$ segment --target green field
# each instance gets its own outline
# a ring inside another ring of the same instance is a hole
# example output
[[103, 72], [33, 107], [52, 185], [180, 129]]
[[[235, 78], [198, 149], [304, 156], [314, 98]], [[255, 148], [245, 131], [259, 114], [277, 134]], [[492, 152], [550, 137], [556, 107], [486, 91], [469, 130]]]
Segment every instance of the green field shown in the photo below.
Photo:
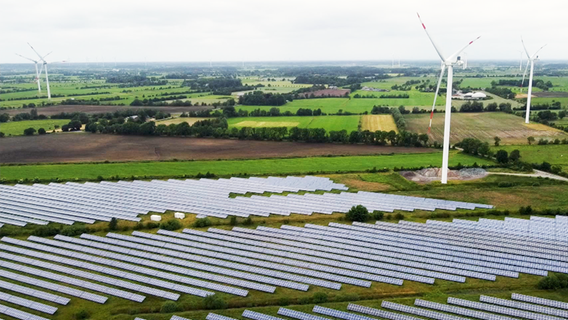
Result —
[[49, 119], [47, 120], [31, 120], [11, 122], [4, 123], [0, 123], [0, 132], [2, 132], [7, 136], [23, 135], [24, 130], [31, 127], [37, 130], [43, 128], [48, 132], [54, 131], [56, 125], [62, 126], [68, 124], [70, 120], [66, 119]]
[[[162, 162], [138, 162], [118, 163], [74, 164], [24, 165], [4, 166], [0, 172], [0, 178], [8, 180], [15, 180], [28, 178], [72, 180], [96, 179], [99, 175], [107, 179], [112, 176], [126, 177], [139, 176], [169, 177], [174, 176], [192, 175], [209, 172], [222, 176], [244, 174], [252, 175], [285, 174], [303, 174], [311, 172], [362, 171], [374, 168], [414, 167], [431, 166], [441, 166], [442, 156], [441, 152], [432, 150], [432, 153], [367, 156], [321, 157], [281, 159], [200, 161]], [[471, 165], [476, 162], [480, 165], [484, 164], [489, 165], [493, 162], [452, 151], [450, 158], [450, 165], [453, 166], [458, 164]]]
[[[568, 138], [568, 134], [560, 130], [556, 129], [537, 123], [525, 124], [523, 118], [510, 114], [499, 112], [486, 112], [482, 113], [452, 113], [451, 142], [456, 143], [466, 138], [476, 138], [483, 141], [492, 142], [495, 135], [502, 139], [501, 144], [521, 144], [526, 142], [529, 136], [534, 136], [537, 140], [540, 138], [558, 139]], [[418, 133], [426, 133], [428, 128], [429, 118], [430, 114], [408, 114], [404, 116], [407, 123], [407, 130]], [[430, 137], [434, 141], [442, 142], [443, 138], [444, 124], [444, 114], [439, 113], [434, 115]]]
[[568, 145], [528, 145], [515, 145], [499, 147], [495, 147], [494, 150], [504, 149], [508, 152], [517, 149], [520, 151], [522, 161], [533, 163], [542, 163], [544, 160], [552, 165], [558, 165], [563, 167], [563, 171], [568, 172]]
[[228, 119], [229, 126], [238, 128], [243, 127], [281, 127], [318, 128], [322, 128], [329, 132], [330, 131], [335, 131], [346, 130], [350, 132], [358, 129], [359, 120], [361, 116], [356, 115], [354, 116], [294, 116], [286, 117], [282, 116], [276, 117], [255, 117], [233, 118]]

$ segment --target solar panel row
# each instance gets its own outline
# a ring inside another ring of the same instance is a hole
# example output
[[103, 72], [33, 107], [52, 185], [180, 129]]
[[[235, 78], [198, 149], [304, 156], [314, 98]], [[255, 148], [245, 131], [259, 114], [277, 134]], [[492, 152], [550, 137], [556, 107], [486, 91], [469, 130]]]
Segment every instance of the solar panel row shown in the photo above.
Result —
[[225, 217], [231, 215], [246, 217], [250, 215], [267, 216], [271, 214], [288, 215], [292, 213], [303, 214], [345, 212], [353, 205], [362, 204], [367, 205], [372, 210], [384, 210], [384, 211], [421, 209], [425, 210], [466, 208], [471, 209], [492, 207], [485, 205], [394, 195], [361, 192], [357, 193], [295, 195], [262, 197], [258, 196], [230, 198], [231, 193], [244, 194], [248, 192], [259, 193], [270, 192], [274, 193], [323, 190], [348, 190], [344, 185], [333, 183], [329, 178], [305, 177], [230, 179], [171, 180], [165, 181], [158, 180], [148, 181], [84, 183], [48, 184], [1, 186], [0, 202], [3, 208], [0, 212], [0, 222], [23, 226], [27, 223], [45, 224], [51, 222], [71, 224], [75, 221], [91, 223], [97, 220], [108, 221], [113, 217], [126, 220], [139, 221], [138, 214], [145, 214], [150, 211], [163, 212], [170, 210], [195, 213], [201, 216]]

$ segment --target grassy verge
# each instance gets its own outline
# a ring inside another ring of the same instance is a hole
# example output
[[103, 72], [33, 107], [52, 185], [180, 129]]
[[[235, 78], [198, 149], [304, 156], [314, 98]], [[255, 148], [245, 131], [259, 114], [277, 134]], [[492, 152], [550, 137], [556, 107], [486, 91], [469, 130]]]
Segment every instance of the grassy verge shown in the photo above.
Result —
[[[240, 160], [158, 162], [147, 162], [71, 164], [25, 165], [11, 165], [0, 168], [0, 178], [9, 181], [16, 181], [20, 179], [38, 179], [42, 181], [57, 179], [61, 181], [82, 180], [95, 180], [100, 176], [105, 179], [141, 178], [148, 177], [162, 178], [173, 177], [194, 176], [200, 173], [210, 172], [218, 176], [251, 175], [279, 175], [352, 172], [361, 172], [375, 168], [379, 169], [410, 168], [433, 166], [439, 166], [442, 161], [442, 152], [421, 154], [405, 154], [369, 156], [320, 157], [280, 159]], [[454, 151], [450, 155], [450, 166], [463, 165], [494, 165], [495, 163], [491, 161], [462, 154]]]

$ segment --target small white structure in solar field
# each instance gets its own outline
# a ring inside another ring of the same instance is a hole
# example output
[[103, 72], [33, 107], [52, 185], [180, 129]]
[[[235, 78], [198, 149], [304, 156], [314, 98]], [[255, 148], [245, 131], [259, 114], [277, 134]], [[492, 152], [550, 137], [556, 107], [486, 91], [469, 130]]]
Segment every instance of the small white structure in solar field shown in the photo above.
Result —
[[175, 214], [174, 212], [174, 217], [178, 219], [183, 219], [185, 218], [185, 214], [180, 212], [176, 212]]
[[153, 221], [161, 221], [162, 217], [159, 215], [151, 215], [150, 219]]

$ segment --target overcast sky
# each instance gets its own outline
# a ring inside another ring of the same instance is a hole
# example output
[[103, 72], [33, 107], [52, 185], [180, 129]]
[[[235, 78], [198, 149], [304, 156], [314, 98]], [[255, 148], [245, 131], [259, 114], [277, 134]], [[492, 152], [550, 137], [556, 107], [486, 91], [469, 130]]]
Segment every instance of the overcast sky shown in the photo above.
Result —
[[568, 60], [568, 0], [545, 0], [535, 1], [513, 0], [440, 1], [436, 0], [352, 0], [346, 1], [322, 0], [150, 0], [1, 0], [0, 5], [0, 63], [15, 63], [26, 62], [14, 53], [36, 57], [25, 42], [29, 42], [42, 54], [52, 51], [51, 60], [68, 59], [72, 62], [97, 61], [121, 62], [136, 61], [283, 61], [330, 60], [389, 60], [394, 56], [402, 60], [431, 60], [439, 58], [419, 23], [416, 12], [420, 13], [429, 31], [445, 54], [449, 55], [480, 34], [482, 38], [466, 50], [470, 61], [493, 59], [518, 60], [522, 48], [520, 40], [522, 34], [530, 53], [547, 43], [540, 55], [542, 60]]

